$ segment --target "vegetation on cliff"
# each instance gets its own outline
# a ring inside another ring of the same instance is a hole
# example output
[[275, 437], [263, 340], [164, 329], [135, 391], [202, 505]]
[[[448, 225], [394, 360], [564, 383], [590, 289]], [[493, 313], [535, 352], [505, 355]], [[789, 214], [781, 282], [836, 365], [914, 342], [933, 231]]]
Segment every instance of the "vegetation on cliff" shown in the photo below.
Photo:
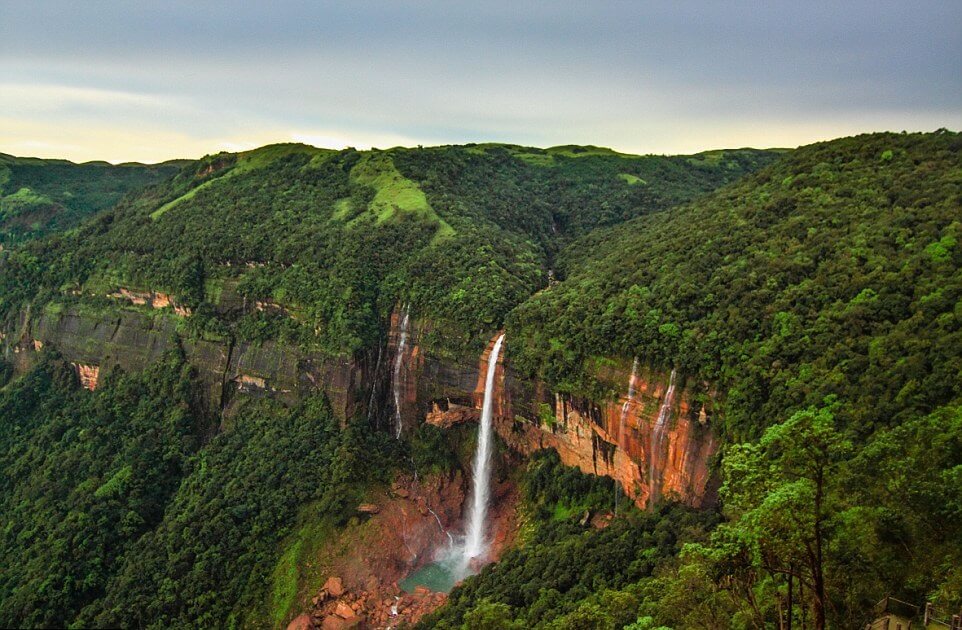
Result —
[[[676, 367], [696, 384], [704, 381], [723, 402], [714, 426], [730, 446], [723, 455], [722, 513], [729, 519], [706, 545], [685, 550], [682, 564], [666, 584], [675, 584], [677, 601], [657, 609], [659, 622], [684, 628], [710, 617], [712, 628], [770, 624], [787, 613], [789, 583], [795, 588], [792, 614], [842, 627], [857, 626], [880, 594], [897, 593], [915, 602], [928, 597], [947, 606], [959, 606], [962, 556], [955, 513], [962, 499], [956, 479], [962, 467], [957, 406], [962, 394], [962, 252], [956, 244], [962, 230], [962, 137], [949, 131], [930, 134], [872, 134], [800, 148], [772, 166], [689, 205], [593, 233], [566, 250], [560, 266], [566, 279], [515, 308], [507, 323], [512, 366], [561, 390], [606, 397], [591, 371], [595, 358], [619, 349], [663, 368]], [[648, 602], [658, 601], [657, 591], [649, 591]], [[897, 482], [884, 471], [898, 471]]]
[[138, 375], [108, 374], [92, 393], [77, 387], [74, 369], [51, 357], [0, 393], [0, 551], [6, 562], [0, 581], [0, 624], [5, 626], [188, 627], [263, 624], [270, 573], [279, 558], [278, 544], [294, 525], [299, 509], [311, 504], [313, 518], [337, 525], [352, 514], [369, 480], [388, 474], [390, 464], [377, 465], [379, 452], [389, 452], [394, 440], [357, 426], [341, 429], [323, 400], [310, 399], [294, 410], [266, 401], [245, 406], [227, 429], [210, 439], [213, 428], [194, 407], [193, 377], [181, 356], [173, 355]]

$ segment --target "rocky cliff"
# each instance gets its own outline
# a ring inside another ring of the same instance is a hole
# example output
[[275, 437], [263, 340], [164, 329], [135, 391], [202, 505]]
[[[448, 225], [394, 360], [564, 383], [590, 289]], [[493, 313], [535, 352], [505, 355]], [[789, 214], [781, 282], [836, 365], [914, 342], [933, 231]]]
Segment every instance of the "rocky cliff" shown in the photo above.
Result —
[[38, 359], [40, 351], [55, 350], [75, 366], [82, 384], [91, 390], [114, 368], [137, 372], [179, 345], [196, 371], [203, 390], [204, 403], [212, 413], [228, 414], [243, 396], [272, 396], [290, 405], [317, 388], [327, 394], [338, 417], [345, 418], [354, 413], [357, 392], [363, 387], [366, 361], [307, 352], [274, 342], [254, 343], [223, 340], [196, 340], [177, 332], [182, 316], [170, 308], [157, 309], [99, 308], [83, 306], [50, 308], [39, 314], [31, 314], [29, 309], [21, 314], [14, 330], [6, 331], [0, 340], [3, 354], [19, 373], [25, 371]]
[[[392, 316], [387, 339], [377, 351], [353, 357], [333, 357], [271, 342], [257, 344], [224, 340], [196, 340], [177, 333], [182, 313], [175, 312], [171, 303], [152, 298], [138, 308], [50, 308], [37, 315], [26, 311], [1, 341], [5, 355], [20, 372], [29, 367], [44, 349], [54, 349], [75, 365], [82, 386], [92, 390], [114, 367], [136, 372], [179, 344], [201, 380], [206, 406], [227, 416], [244, 396], [270, 396], [290, 405], [317, 388], [327, 394], [337, 415], [344, 420], [359, 411], [377, 425], [394, 427], [398, 414], [405, 432], [425, 421], [442, 426], [477, 420], [483, 397], [483, 378], [492, 341], [480, 356], [453, 357], [425, 350], [422, 341], [431, 324], [411, 318], [402, 344], [400, 308]], [[501, 439], [523, 455], [544, 447], [557, 450], [566, 464], [618, 480], [628, 496], [641, 507], [660, 497], [675, 498], [695, 506], [713, 500], [708, 465], [718, 445], [710, 426], [714, 399], [704, 383], [693, 389], [682, 374], [669, 396], [670, 374], [615, 361], [595, 375], [620, 395], [596, 401], [550, 391], [543, 383], [519, 378], [510, 371], [510, 350], [497, 370], [496, 427]]]
[[[575, 466], [588, 473], [616, 478], [630, 498], [643, 507], [660, 498], [674, 498], [696, 507], [714, 500], [709, 464], [718, 447], [711, 425], [716, 400], [706, 383], [687, 383], [682, 374], [672, 389], [672, 374], [614, 361], [595, 376], [620, 395], [598, 401], [550, 391], [544, 383], [519, 378], [510, 371], [510, 350], [501, 357], [496, 377], [498, 393], [495, 403], [496, 429], [503, 440], [514, 450], [526, 454], [542, 448], [555, 448], [565, 464]], [[420, 347], [424, 325], [412, 322], [402, 362], [402, 410], [410, 427], [423, 420], [442, 427], [466, 421], [477, 421], [483, 399], [484, 377], [493, 337], [480, 357], [460, 360], [437, 356]], [[398, 316], [394, 316], [392, 329], [397, 327]]]

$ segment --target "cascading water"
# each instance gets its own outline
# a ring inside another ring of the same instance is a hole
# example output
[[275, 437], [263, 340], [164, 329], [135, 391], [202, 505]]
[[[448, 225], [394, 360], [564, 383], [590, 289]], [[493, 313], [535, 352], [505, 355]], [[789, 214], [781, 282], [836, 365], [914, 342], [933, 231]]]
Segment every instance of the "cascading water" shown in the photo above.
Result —
[[486, 523], [490, 493], [491, 461], [493, 446], [493, 414], [497, 365], [504, 338], [503, 333], [495, 341], [488, 360], [478, 442], [473, 465], [473, 481], [471, 502], [467, 516], [467, 531], [465, 537], [456, 546], [451, 534], [444, 529], [438, 516], [431, 511], [442, 530], [449, 536], [448, 548], [438, 550], [435, 561], [419, 569], [398, 583], [404, 592], [415, 592], [419, 586], [424, 586], [433, 591], [447, 592], [476, 569], [472, 561], [484, 559], [488, 551], [488, 541], [486, 537]]
[[657, 498], [659, 487], [659, 481], [656, 477], [658, 466], [658, 459], [662, 450], [666, 427], [671, 413], [675, 389], [676, 370], [672, 369], [670, 376], [669, 384], [655, 424], [653, 428], [651, 440], [651, 455], [649, 459], [649, 473], [650, 493], [649, 506]]
[[377, 358], [374, 371], [371, 380], [372, 384], [368, 407], [367, 416], [368, 423], [370, 423], [374, 413], [375, 402], [376, 394], [378, 389], [377, 384], [379, 379], [381, 362], [383, 351], [383, 345], [379, 344]]
[[[620, 418], [618, 438], [623, 447], [626, 447], [625, 434], [625, 424], [630, 407], [634, 401], [635, 391], [635, 383], [637, 376], [638, 362], [638, 358], [634, 357], [629, 378], [627, 397], [625, 402], [622, 407]], [[617, 484], [614, 484], [614, 495], [615, 511], [617, 514], [618, 504], [618, 497], [619, 493]]]
[[504, 333], [494, 343], [488, 361], [477, 449], [475, 455], [473, 467], [473, 482], [472, 499], [463, 551], [463, 561], [466, 566], [473, 559], [485, 556], [487, 544], [485, 528], [486, 523], [490, 490], [490, 476], [493, 424], [492, 418], [495, 394], [495, 378], [498, 359], [504, 339]]
[[405, 305], [402, 309], [400, 316], [398, 342], [394, 362], [392, 378], [392, 389], [394, 404], [396, 432], [396, 437], [400, 439], [403, 426], [402, 421], [402, 398], [400, 376], [407, 344], [409, 317], [409, 308]]

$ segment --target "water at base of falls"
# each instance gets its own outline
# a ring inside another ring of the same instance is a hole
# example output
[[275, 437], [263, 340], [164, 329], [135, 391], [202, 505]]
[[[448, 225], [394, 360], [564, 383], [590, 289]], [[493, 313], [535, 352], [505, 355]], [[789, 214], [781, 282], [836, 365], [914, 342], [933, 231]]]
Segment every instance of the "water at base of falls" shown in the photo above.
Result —
[[407, 593], [413, 593], [417, 587], [422, 586], [434, 592], [440, 592], [447, 593], [459, 582], [467, 576], [461, 569], [460, 559], [454, 555], [423, 566], [397, 583], [401, 590]]

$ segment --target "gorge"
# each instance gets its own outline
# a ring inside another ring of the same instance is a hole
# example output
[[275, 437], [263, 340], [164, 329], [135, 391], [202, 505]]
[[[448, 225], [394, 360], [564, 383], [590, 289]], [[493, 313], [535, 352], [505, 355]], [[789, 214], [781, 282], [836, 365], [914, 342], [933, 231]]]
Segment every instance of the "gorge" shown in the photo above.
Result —
[[[648, 616], [664, 627], [692, 627], [706, 614], [771, 626], [786, 607], [810, 616], [819, 605], [808, 584], [822, 574], [834, 624], [858, 625], [878, 594], [911, 585], [909, 596], [954, 605], [958, 451], [959, 254], [958, 134], [871, 134], [785, 151], [726, 150], [688, 156], [628, 156], [595, 147], [529, 148], [501, 144], [354, 152], [285, 145], [203, 158], [63, 232], [29, 237], [0, 252], [0, 503], [0, 553], [14, 560], [0, 582], [2, 625], [172, 627], [193, 625], [308, 628], [355, 624], [460, 628], [490, 617], [521, 627], [557, 627], [603, 617], [618, 628]], [[820, 565], [805, 551], [815, 524], [827, 538]], [[818, 479], [830, 510], [814, 506]]]

